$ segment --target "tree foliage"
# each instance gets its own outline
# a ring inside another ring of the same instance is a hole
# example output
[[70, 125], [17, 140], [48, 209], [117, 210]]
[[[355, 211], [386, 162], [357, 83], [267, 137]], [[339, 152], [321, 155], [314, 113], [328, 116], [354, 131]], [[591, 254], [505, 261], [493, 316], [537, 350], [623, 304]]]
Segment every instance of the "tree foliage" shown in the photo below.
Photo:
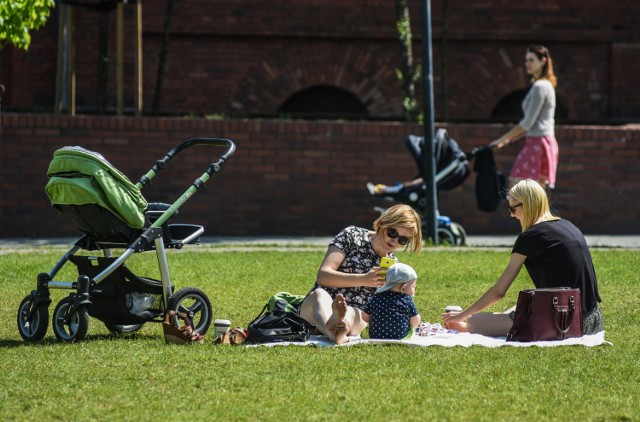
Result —
[[413, 62], [411, 25], [410, 20], [410, 14], [407, 0], [395, 0], [396, 18], [396, 28], [401, 49], [401, 59], [400, 68], [396, 70], [396, 74], [402, 85], [403, 105], [404, 116], [407, 121], [418, 121], [420, 112], [415, 92], [415, 85], [420, 77], [419, 69], [415, 68]]
[[31, 41], [31, 37], [29, 31], [36, 30], [45, 24], [50, 14], [51, 10], [55, 5], [55, 0], [0, 0], [0, 48], [9, 43], [19, 48], [27, 50]]

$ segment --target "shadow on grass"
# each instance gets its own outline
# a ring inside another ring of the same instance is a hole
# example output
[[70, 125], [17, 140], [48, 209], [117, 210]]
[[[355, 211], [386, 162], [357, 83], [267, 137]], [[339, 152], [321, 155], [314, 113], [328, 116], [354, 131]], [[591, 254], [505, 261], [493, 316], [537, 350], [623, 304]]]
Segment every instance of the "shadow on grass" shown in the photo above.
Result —
[[[153, 334], [129, 333], [124, 334], [103, 334], [87, 335], [82, 341], [76, 343], [83, 343], [99, 341], [138, 340], [157, 340], [159, 337]], [[0, 340], [0, 349], [8, 349], [20, 347], [43, 347], [61, 344], [70, 344], [58, 340], [54, 337], [47, 337], [42, 340], [33, 342], [28, 342], [21, 340]]]

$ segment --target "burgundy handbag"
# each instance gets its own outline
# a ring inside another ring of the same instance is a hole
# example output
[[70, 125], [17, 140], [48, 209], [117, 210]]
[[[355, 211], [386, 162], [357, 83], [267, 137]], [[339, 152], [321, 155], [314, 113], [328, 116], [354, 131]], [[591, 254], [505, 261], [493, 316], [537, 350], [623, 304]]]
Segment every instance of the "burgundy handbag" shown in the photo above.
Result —
[[582, 320], [582, 312], [580, 290], [566, 287], [556, 288], [528, 289], [520, 291], [516, 307], [514, 322], [507, 336], [507, 341], [519, 341], [523, 342], [536, 341], [561, 340], [568, 338], [582, 337], [583, 333]]

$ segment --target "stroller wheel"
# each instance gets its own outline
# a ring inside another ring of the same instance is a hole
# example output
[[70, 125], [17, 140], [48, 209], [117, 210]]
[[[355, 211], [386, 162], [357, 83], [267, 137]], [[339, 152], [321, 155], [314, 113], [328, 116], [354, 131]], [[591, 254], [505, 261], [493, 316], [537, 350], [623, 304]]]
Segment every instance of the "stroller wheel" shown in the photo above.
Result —
[[55, 335], [58, 340], [68, 342], [80, 341], [84, 339], [88, 330], [89, 320], [89, 314], [86, 306], [82, 305], [73, 311], [73, 297], [66, 297], [60, 301], [56, 307], [52, 318], [53, 330]]
[[[202, 335], [206, 333], [211, 323], [212, 317], [212, 308], [211, 303], [207, 295], [199, 289], [191, 287], [186, 287], [178, 290], [169, 298], [167, 310], [172, 310], [178, 312], [183, 312], [187, 314], [197, 332]], [[181, 321], [174, 321], [175, 324]]]
[[465, 230], [464, 229], [460, 224], [453, 222], [451, 223], [452, 229], [452, 230], [455, 234], [456, 231], [457, 244], [461, 246], [465, 246], [466, 244], [466, 239], [467, 235]]
[[438, 228], [438, 236], [439, 244], [445, 246], [455, 246], [456, 244], [456, 238], [453, 232], [452, 232], [450, 228]]
[[23, 339], [28, 342], [41, 340], [45, 336], [48, 326], [48, 307], [46, 303], [38, 303], [29, 318], [30, 311], [32, 310], [33, 302], [31, 295], [24, 297], [19, 307], [17, 318], [17, 323], [20, 334]]
[[144, 324], [121, 325], [108, 323], [103, 323], [109, 331], [114, 334], [118, 334], [133, 333], [138, 331], [142, 328]]

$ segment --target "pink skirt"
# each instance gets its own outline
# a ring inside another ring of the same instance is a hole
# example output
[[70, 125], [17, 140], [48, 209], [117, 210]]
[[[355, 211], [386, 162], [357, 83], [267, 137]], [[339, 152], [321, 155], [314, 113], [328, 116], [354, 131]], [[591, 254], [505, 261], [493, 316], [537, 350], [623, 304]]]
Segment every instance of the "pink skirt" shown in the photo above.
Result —
[[550, 187], [554, 187], [556, 182], [556, 174], [559, 154], [557, 141], [553, 135], [538, 137], [526, 137], [524, 146], [518, 155], [512, 167], [510, 177], [514, 179], [532, 179], [537, 181], [546, 180]]

